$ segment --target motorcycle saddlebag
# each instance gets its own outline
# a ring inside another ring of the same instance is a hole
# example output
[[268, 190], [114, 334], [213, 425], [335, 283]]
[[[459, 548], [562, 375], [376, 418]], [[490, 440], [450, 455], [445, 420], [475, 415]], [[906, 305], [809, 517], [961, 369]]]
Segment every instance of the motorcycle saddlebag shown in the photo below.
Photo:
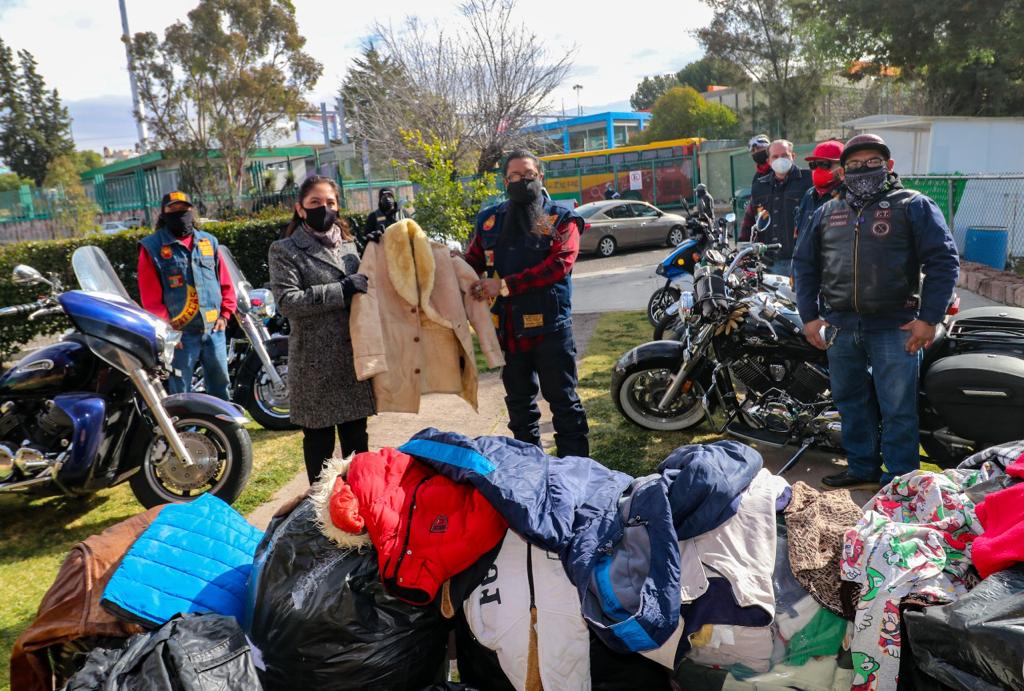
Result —
[[988, 445], [1019, 439], [1024, 429], [1024, 359], [996, 353], [969, 353], [943, 358], [930, 367], [925, 375], [924, 387], [929, 403], [941, 416], [953, 432], [962, 437]]

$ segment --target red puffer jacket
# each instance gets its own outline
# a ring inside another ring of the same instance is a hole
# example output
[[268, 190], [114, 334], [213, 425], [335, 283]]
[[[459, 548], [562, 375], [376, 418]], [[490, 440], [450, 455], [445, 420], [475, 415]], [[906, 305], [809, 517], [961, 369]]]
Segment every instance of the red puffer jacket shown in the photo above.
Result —
[[[412, 604], [423, 605], [431, 603], [445, 581], [468, 568], [502, 540], [508, 524], [473, 486], [456, 482], [436, 473], [407, 454], [392, 448], [385, 448], [375, 452], [360, 453], [354, 457], [348, 469], [346, 480], [352, 491], [350, 500], [358, 503], [358, 512], [378, 553], [379, 571], [385, 587], [396, 597]], [[331, 501], [332, 522], [336, 523], [346, 513], [350, 516], [354, 507], [346, 506], [345, 486], [336, 486]]]

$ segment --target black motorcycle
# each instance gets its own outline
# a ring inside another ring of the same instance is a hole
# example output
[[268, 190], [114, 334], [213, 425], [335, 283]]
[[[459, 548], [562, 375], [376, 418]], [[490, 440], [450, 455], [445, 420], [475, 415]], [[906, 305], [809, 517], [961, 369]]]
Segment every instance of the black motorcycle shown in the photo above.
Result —
[[[693, 307], [680, 340], [651, 341], [627, 352], [616, 362], [610, 392], [621, 415], [643, 428], [662, 431], [690, 429], [706, 420], [719, 432], [776, 447], [794, 444], [800, 448], [780, 472], [790, 469], [809, 448], [820, 448], [841, 452], [841, 421], [831, 398], [826, 352], [808, 344], [798, 312], [770, 298], [770, 294], [733, 277], [738, 265], [769, 250], [767, 245], [755, 244], [738, 253], [727, 269], [704, 265], [697, 270]], [[923, 357], [919, 409], [921, 443], [931, 462], [952, 468], [969, 454], [992, 445], [1020, 438], [1024, 427], [1024, 309], [998, 306], [973, 309], [946, 318]], [[716, 424], [713, 413], [721, 412], [724, 420]]]
[[[253, 288], [228, 248], [222, 245], [220, 249], [235, 288], [238, 307], [226, 330], [228, 373], [232, 400], [243, 407], [257, 423], [268, 430], [285, 430], [298, 429], [291, 422], [287, 379], [288, 361], [288, 321], [276, 312], [276, 305], [271, 290]], [[193, 372], [192, 391], [205, 391], [201, 364]]]

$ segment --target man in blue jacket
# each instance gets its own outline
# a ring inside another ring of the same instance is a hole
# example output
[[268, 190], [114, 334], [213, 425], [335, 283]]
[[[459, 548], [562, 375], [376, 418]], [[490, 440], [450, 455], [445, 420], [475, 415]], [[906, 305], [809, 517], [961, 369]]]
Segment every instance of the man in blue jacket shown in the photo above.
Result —
[[959, 270], [958, 251], [936, 202], [924, 195], [904, 188], [894, 172], [889, 147], [875, 134], [861, 134], [848, 141], [839, 159], [845, 170], [845, 194], [827, 202], [815, 212], [793, 259], [799, 311], [807, 340], [820, 349], [827, 349], [833, 398], [842, 418], [843, 442], [848, 458], [848, 470], [822, 479], [829, 487], [877, 486], [920, 467], [917, 400], [920, 352], [931, 343], [952, 296]]

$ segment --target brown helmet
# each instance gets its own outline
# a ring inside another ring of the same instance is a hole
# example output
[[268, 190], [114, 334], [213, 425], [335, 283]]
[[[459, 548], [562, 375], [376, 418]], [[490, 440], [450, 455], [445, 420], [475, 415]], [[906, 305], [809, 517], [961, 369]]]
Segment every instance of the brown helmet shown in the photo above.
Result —
[[891, 153], [889, 148], [881, 137], [877, 135], [869, 133], [865, 133], [854, 136], [847, 141], [842, 151], [840, 158], [840, 163], [844, 165], [849, 155], [857, 151], [868, 149], [877, 150], [881, 152], [886, 161], [891, 158]]

